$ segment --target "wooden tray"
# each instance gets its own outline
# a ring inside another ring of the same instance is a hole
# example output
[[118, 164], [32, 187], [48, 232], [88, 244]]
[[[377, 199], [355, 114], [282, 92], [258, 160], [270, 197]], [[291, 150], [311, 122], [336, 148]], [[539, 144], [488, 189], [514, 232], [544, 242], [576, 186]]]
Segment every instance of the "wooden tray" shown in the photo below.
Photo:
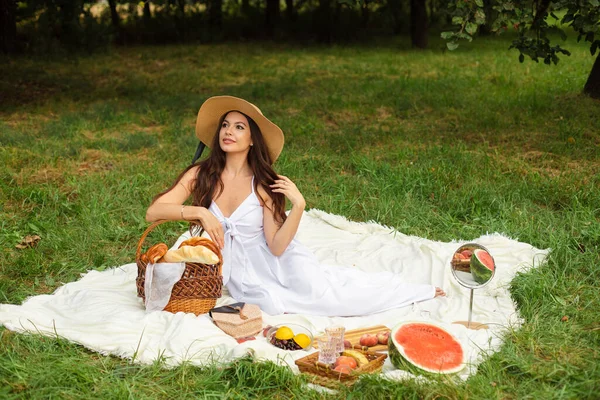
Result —
[[338, 388], [340, 384], [348, 386], [352, 386], [361, 375], [367, 373], [375, 373], [380, 372], [388, 355], [372, 351], [357, 350], [364, 354], [369, 361], [369, 363], [355, 369], [349, 373], [334, 371], [331, 366], [324, 364], [318, 362], [319, 352], [315, 352], [309, 355], [295, 361], [300, 371], [308, 376], [309, 380], [313, 383], [332, 388]]
[[[382, 332], [390, 332], [391, 330], [387, 327], [383, 325], [375, 326], [352, 330], [345, 332], [344, 337], [345, 340], [349, 340], [351, 343], [353, 348], [360, 348], [367, 349], [371, 351], [387, 351], [388, 349], [387, 344], [383, 345], [380, 344], [375, 346], [369, 347], [368, 348], [360, 346], [360, 337], [364, 334], [376, 334]], [[313, 347], [318, 348], [316, 337], [313, 343]], [[324, 337], [324, 334], [319, 336], [320, 337]]]

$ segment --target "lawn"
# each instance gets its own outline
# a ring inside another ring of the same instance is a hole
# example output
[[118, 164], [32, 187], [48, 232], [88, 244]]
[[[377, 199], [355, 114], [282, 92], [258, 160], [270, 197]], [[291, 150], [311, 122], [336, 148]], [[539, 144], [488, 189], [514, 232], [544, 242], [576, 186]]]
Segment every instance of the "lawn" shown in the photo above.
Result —
[[[600, 103], [579, 94], [594, 61], [585, 45], [570, 40], [564, 45], [574, 53], [553, 67], [517, 61], [517, 53], [507, 51], [511, 39], [486, 38], [447, 53], [439, 40], [427, 51], [412, 51], [405, 40], [329, 47], [255, 43], [122, 48], [94, 56], [55, 58], [16, 58], [0, 63], [0, 177], [0, 303], [19, 303], [29, 296], [48, 293], [90, 269], [102, 270], [133, 261], [137, 242], [146, 226], [145, 211], [153, 195], [169, 186], [180, 171], [190, 162], [198, 142], [193, 133], [197, 110], [207, 97], [226, 93], [255, 102], [286, 133], [286, 146], [275, 168], [296, 181], [309, 206], [360, 221], [372, 220], [432, 240], [472, 239], [488, 232], [499, 232], [541, 248], [553, 249], [546, 265], [516, 277], [510, 289], [526, 324], [507, 335], [503, 348], [480, 366], [478, 373], [462, 384], [450, 381], [397, 383], [371, 377], [330, 398], [596, 398], [600, 387], [600, 294], [596, 277], [600, 271]], [[323, 398], [322, 394], [304, 389], [302, 379], [283, 367], [242, 359], [228, 366], [162, 368], [160, 359], [149, 367], [94, 353], [62, 339], [16, 334], [0, 327], [0, 398], [173, 398], [224, 397]], [[26, 235], [40, 235], [38, 246], [22, 250], [15, 247]], [[172, 236], [186, 227], [175, 223], [163, 234]]]

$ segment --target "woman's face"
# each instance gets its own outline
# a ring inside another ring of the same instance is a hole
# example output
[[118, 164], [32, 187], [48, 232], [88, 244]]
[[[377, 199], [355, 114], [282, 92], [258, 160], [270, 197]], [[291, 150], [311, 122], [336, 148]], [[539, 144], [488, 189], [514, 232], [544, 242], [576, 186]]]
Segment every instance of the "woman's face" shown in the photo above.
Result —
[[226, 115], [220, 128], [219, 137], [219, 142], [222, 150], [227, 153], [247, 152], [252, 144], [250, 127], [247, 119], [243, 114], [233, 111]]

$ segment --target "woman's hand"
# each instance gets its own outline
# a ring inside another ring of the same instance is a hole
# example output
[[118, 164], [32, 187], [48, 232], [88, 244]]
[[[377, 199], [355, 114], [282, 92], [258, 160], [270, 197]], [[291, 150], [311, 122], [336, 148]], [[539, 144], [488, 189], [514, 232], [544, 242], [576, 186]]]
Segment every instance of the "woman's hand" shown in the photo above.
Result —
[[284, 194], [291, 202], [293, 207], [299, 208], [303, 210], [306, 205], [305, 200], [303, 196], [294, 183], [288, 178], [282, 175], [278, 175], [279, 179], [275, 180], [274, 184], [270, 185], [273, 192], [280, 193]]
[[223, 228], [221, 224], [217, 218], [209, 211], [204, 207], [194, 207], [196, 214], [194, 219], [199, 220], [203, 228], [209, 235], [212, 240], [218, 245], [221, 250], [224, 246], [224, 233]]
[[[268, 246], [273, 255], [278, 256], [284, 253], [295, 236], [297, 232], [306, 204], [304, 198], [294, 183], [288, 178], [284, 176], [278, 175], [278, 178], [270, 187], [273, 193], [282, 193], [292, 204], [292, 208], [284, 221], [281, 225], [277, 222], [273, 213], [273, 207], [265, 207], [264, 212], [263, 225]], [[269, 196], [269, 202], [273, 202]]]

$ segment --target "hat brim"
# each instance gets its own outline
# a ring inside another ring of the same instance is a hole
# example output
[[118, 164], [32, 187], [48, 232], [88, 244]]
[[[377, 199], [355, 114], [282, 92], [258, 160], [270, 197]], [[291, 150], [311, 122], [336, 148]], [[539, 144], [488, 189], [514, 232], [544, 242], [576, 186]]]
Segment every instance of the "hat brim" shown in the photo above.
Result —
[[238, 111], [248, 116], [254, 120], [261, 131], [265, 143], [271, 159], [272, 163], [278, 158], [283, 148], [284, 142], [284, 135], [281, 129], [275, 124], [265, 117], [259, 109], [251, 103], [239, 98], [231, 96], [216, 96], [208, 99], [203, 103], [198, 113], [196, 125], [196, 136], [208, 147], [212, 146], [213, 140], [218, 128], [221, 117], [231, 111]]

